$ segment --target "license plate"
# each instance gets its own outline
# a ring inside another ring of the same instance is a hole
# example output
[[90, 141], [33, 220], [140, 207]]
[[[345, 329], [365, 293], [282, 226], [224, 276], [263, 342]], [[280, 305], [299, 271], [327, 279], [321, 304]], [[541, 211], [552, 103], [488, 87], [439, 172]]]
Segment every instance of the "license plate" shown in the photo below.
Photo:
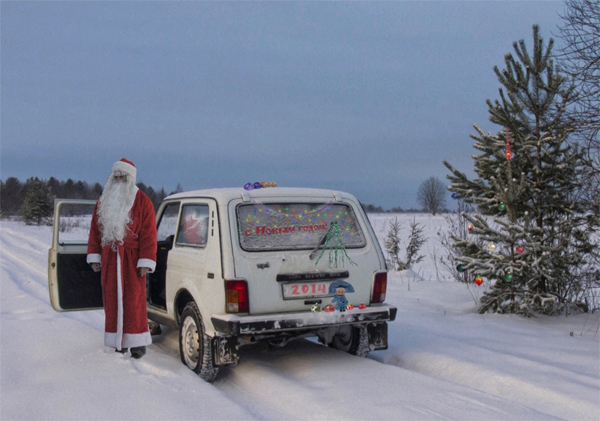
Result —
[[283, 294], [283, 299], [297, 299], [321, 297], [332, 295], [328, 293], [329, 285], [334, 281], [323, 281], [321, 282], [290, 283], [282, 284]]

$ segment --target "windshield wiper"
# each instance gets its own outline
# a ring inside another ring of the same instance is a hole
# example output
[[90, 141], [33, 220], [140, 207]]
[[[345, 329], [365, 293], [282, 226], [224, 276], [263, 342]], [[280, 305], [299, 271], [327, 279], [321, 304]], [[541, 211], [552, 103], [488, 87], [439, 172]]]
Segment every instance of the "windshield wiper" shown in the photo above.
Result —
[[312, 251], [309, 256], [309, 259], [312, 260], [315, 258], [319, 248], [326, 242], [327, 237], [334, 226], [337, 225], [337, 221], [333, 221], [330, 227], [327, 231], [322, 237], [317, 245]]

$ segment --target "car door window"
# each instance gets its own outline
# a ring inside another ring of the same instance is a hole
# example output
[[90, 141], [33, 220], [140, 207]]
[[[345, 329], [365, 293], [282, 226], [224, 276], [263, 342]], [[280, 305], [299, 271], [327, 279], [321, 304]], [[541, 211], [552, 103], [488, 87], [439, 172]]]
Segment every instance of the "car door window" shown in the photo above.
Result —
[[92, 216], [95, 204], [93, 203], [78, 203], [74, 204], [70, 203], [63, 203], [59, 208], [59, 214], [57, 230], [59, 244], [87, 244], [91, 225]]
[[176, 243], [177, 245], [203, 247], [206, 245], [208, 235], [209, 215], [209, 209], [208, 205], [184, 205], [182, 209], [182, 215], [180, 220]]
[[166, 206], [161, 216], [157, 230], [157, 242], [166, 241], [170, 237], [174, 237], [176, 231], [179, 212], [179, 202], [171, 203]]

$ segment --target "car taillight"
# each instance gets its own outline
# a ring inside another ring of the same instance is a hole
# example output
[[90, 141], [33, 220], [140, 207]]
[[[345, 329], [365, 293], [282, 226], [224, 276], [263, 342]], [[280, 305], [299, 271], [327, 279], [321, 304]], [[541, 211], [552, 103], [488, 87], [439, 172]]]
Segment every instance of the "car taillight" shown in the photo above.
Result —
[[225, 280], [226, 292], [226, 313], [248, 313], [249, 309], [248, 286], [246, 280]]
[[371, 299], [371, 303], [380, 303], [384, 302], [386, 294], [387, 284], [387, 272], [377, 272], [374, 276], [373, 286]]

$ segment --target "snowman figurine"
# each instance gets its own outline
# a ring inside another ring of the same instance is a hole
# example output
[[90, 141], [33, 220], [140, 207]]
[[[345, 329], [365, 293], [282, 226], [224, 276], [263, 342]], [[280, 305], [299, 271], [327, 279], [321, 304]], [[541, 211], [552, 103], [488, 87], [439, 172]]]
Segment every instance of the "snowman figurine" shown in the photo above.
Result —
[[353, 286], [349, 283], [340, 279], [338, 279], [330, 284], [329, 289], [329, 294], [333, 294], [332, 303], [338, 311], [343, 312], [347, 310], [349, 302], [345, 295], [346, 292], [351, 293], [355, 292]]

